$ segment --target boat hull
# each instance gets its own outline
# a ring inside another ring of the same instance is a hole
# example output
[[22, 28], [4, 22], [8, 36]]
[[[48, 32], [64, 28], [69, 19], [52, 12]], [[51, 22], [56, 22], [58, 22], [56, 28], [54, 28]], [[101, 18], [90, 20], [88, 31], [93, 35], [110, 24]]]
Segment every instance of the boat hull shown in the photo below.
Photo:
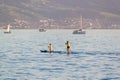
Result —
[[12, 32], [3, 32], [6, 34], [10, 34]]
[[86, 34], [86, 32], [85, 31], [81, 31], [77, 30], [72, 32], [74, 33], [72, 34]]
[[44, 29], [39, 29], [39, 32], [46, 32], [48, 30]]

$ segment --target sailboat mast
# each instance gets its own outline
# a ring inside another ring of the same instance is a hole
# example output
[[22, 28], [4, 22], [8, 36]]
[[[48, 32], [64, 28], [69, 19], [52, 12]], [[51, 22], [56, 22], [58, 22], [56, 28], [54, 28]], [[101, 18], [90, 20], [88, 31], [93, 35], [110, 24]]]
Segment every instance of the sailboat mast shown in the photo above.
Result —
[[80, 28], [82, 31], [82, 17], [81, 15], [80, 22]]

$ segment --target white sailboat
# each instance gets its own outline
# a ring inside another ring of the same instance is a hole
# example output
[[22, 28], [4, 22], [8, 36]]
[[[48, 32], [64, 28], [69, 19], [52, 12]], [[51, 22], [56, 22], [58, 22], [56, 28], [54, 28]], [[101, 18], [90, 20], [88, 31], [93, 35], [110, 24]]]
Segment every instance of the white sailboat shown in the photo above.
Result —
[[81, 15], [80, 24], [80, 29], [79, 30], [75, 30], [74, 29], [73, 34], [85, 34], [86, 32], [82, 30], [82, 17]]
[[11, 31], [10, 26], [11, 28], [10, 23], [7, 27], [7, 31], [3, 32], [6, 33], [11, 33]]

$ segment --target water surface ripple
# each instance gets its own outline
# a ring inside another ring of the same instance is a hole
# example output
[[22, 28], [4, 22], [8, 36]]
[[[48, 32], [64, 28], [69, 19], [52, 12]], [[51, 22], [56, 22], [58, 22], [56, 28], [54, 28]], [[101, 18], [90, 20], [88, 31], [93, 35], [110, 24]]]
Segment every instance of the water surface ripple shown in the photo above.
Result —
[[[1, 30], [0, 33], [0, 80], [120, 80], [120, 31], [118, 30], [87, 30], [85, 35], [73, 35], [72, 32], [74, 30], [49, 30], [45, 33], [41, 33], [36, 30], [14, 30], [13, 29], [12, 34], [4, 34]], [[40, 50], [48, 49], [48, 45], [49, 43], [53, 43], [54, 50], [62, 51], [65, 53], [55, 53], [51, 55], [48, 53], [41, 53]], [[67, 40], [71, 42], [71, 51], [75, 52], [75, 54], [73, 53], [67, 55], [66, 51], [66, 47], [65, 43]]]

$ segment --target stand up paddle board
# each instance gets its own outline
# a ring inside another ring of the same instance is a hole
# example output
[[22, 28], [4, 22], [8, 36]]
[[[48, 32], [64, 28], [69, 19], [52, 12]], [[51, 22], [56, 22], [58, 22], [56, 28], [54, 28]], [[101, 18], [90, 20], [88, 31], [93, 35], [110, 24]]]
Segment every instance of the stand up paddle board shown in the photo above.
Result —
[[[59, 53], [63, 54], [64, 53], [68, 53], [65, 51], [54, 51], [51, 53]], [[50, 51], [46, 50], [40, 50], [41, 53], [50, 53]], [[80, 52], [72, 52], [71, 50], [70, 54], [78, 54]]]

